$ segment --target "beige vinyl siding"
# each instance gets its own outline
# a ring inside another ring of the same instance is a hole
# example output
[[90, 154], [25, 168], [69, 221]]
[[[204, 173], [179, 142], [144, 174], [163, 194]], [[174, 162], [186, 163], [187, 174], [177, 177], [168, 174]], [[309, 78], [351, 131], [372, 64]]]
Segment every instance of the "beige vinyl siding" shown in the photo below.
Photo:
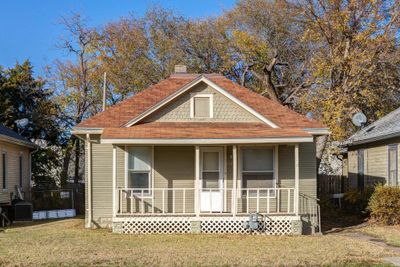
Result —
[[[29, 158], [30, 150], [26, 147], [1, 141], [0, 142], [0, 203], [9, 203], [11, 199], [10, 197], [11, 192], [15, 196], [16, 191], [14, 186], [19, 186], [20, 182], [19, 163], [19, 159], [22, 155], [22, 189], [28, 197], [30, 190], [30, 165]], [[2, 153], [6, 151], [7, 157], [6, 166], [7, 176], [7, 189], [3, 191], [3, 174], [2, 172], [3, 168]]]
[[[351, 147], [350, 146], [348, 153], [348, 160], [347, 165], [349, 181], [351, 188], [357, 188], [358, 162], [357, 158], [359, 149], [364, 149], [364, 170], [365, 186], [371, 186], [377, 183], [387, 183], [388, 175], [388, 145], [394, 144], [398, 144], [398, 150], [400, 145], [400, 138], [394, 138], [372, 143]], [[400, 164], [400, 153], [398, 153], [398, 171]], [[400, 172], [397, 173], [400, 175]]]
[[[113, 145], [105, 144], [92, 143], [92, 216], [93, 222], [99, 226], [110, 226], [112, 218], [112, 199], [113, 155]], [[116, 146], [117, 156], [117, 187], [125, 187], [125, 158], [124, 147]], [[86, 167], [85, 183], [87, 187], [87, 165]], [[86, 164], [87, 162], [87, 152], [86, 154]], [[86, 199], [88, 197], [86, 192]], [[85, 204], [87, 206], [87, 200]]]
[[[152, 121], [171, 122], [191, 122], [195, 121], [218, 122], [261, 122], [258, 118], [211, 87], [204, 83], [199, 84], [166, 106], [144, 120], [148, 122]], [[190, 98], [192, 93], [212, 94], [213, 104], [213, 118], [191, 118], [190, 113]]]
[[364, 157], [365, 179], [365, 185], [372, 185], [378, 183], [386, 183], [388, 175], [388, 168], [387, 170], [388, 162], [388, 146], [379, 146], [377, 147], [373, 147], [369, 148], [364, 151]]

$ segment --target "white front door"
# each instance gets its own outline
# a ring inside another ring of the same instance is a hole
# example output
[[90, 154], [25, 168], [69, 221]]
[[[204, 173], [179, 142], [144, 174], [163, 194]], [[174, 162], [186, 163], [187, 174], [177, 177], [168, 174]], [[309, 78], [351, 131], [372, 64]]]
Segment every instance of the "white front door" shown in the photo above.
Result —
[[200, 199], [201, 197], [200, 204], [201, 212], [223, 212], [223, 148], [201, 148], [200, 170], [201, 188]]

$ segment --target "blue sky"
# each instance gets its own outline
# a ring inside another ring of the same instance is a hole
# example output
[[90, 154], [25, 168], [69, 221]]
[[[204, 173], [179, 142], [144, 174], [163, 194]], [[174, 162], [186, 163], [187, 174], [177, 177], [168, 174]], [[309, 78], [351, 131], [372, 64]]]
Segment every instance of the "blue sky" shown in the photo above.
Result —
[[43, 0], [39, 1], [29, 0], [9, 0], [1, 2], [0, 9], [0, 65], [6, 67], [10, 67], [14, 65], [16, 61], [22, 62], [26, 59], [31, 60], [36, 74], [40, 74], [45, 66], [52, 63], [55, 59], [64, 57], [64, 53], [55, 47], [55, 45], [64, 32], [63, 26], [58, 23], [61, 16], [68, 16], [75, 12], [79, 12], [87, 16], [91, 26], [97, 26], [107, 22], [116, 20], [131, 13], [140, 16], [146, 12], [147, 8], [156, 5], [162, 6], [175, 11], [182, 15], [189, 17], [196, 18], [219, 15], [224, 10], [232, 8], [236, 0], [203, 0], [195, 1], [189, 0], [185, 1], [171, 0], [148, 1], [128, 0]]

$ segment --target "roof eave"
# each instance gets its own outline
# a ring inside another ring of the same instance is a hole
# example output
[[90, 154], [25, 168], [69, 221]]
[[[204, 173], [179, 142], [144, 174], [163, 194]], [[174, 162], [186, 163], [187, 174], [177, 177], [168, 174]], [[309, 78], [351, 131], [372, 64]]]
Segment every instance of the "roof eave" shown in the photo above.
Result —
[[324, 128], [303, 128], [304, 131], [312, 135], [330, 135], [331, 133], [331, 132], [328, 127], [327, 129], [326, 127]]
[[257, 138], [157, 138], [150, 138], [146, 139], [142, 138], [102, 138], [101, 141], [102, 144], [255, 144], [259, 143], [268, 144], [278, 144], [299, 143], [309, 143], [313, 142], [313, 137], [294, 136], [292, 137], [279, 137]]
[[74, 135], [91, 134], [102, 134], [103, 132], [103, 128], [93, 127], [74, 127], [71, 132]]
[[11, 143], [27, 147], [34, 149], [38, 148], [39, 146], [29, 141], [25, 141], [15, 138], [5, 135], [0, 134], [0, 140]]
[[400, 136], [400, 132], [395, 132], [397, 133], [394, 133], [378, 136], [370, 138], [368, 138], [356, 141], [350, 141], [344, 145], [348, 146], [352, 146], [364, 144], [373, 142], [378, 141], [379, 141], [396, 137], [398, 137]]

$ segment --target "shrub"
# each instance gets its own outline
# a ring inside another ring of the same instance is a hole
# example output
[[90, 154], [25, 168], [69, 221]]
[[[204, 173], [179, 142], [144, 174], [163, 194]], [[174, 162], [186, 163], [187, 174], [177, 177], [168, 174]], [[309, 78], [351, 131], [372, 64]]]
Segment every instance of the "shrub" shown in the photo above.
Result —
[[381, 185], [375, 186], [375, 190], [370, 199], [368, 206], [368, 210], [370, 213], [371, 219], [375, 222], [388, 225], [400, 224], [400, 187], [394, 187]]
[[366, 188], [362, 191], [355, 189], [347, 191], [344, 196], [344, 206], [346, 211], [350, 213], [357, 213], [354, 215], [361, 215], [365, 216], [365, 212], [368, 211], [367, 207], [371, 196], [374, 191], [374, 187], [364, 187]]

